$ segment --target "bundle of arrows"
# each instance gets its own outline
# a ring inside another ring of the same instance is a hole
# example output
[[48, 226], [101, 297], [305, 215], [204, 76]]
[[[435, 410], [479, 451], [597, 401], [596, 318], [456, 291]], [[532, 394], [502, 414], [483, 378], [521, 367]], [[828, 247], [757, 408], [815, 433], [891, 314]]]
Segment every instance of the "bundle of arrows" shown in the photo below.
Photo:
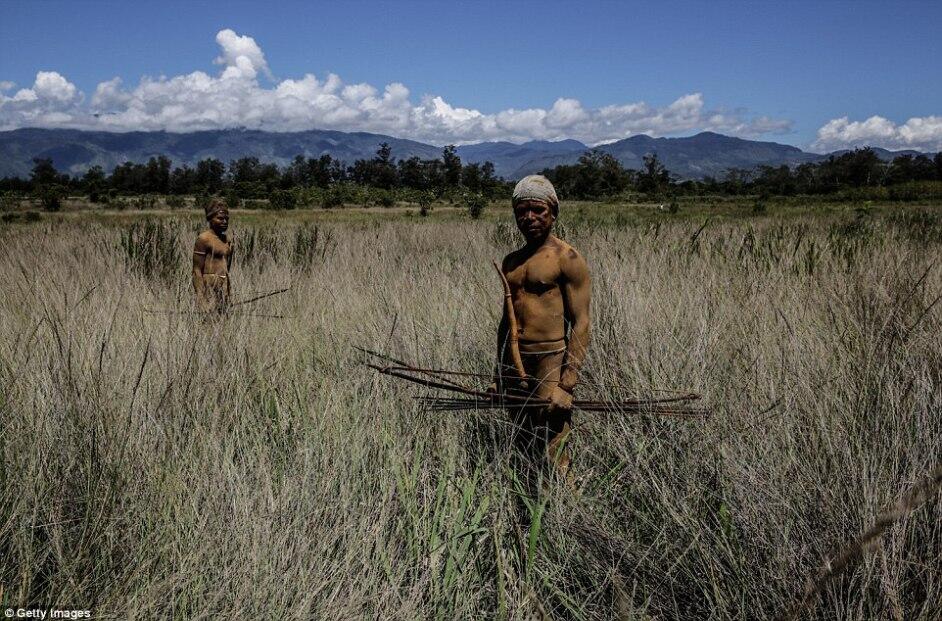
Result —
[[[381, 374], [429, 388], [455, 393], [454, 396], [432, 396], [424, 395], [416, 397], [430, 409], [436, 411], [457, 411], [514, 408], [543, 408], [549, 405], [548, 401], [536, 398], [526, 391], [507, 389], [500, 393], [477, 389], [457, 383], [451, 377], [484, 377], [482, 374], [422, 368], [374, 351], [358, 347], [357, 349], [387, 364], [363, 363], [368, 367]], [[574, 400], [572, 404], [574, 409], [586, 412], [632, 413], [689, 418], [701, 418], [710, 415], [708, 409], [694, 405], [702, 397], [694, 393], [683, 393], [665, 397], [616, 399]]]

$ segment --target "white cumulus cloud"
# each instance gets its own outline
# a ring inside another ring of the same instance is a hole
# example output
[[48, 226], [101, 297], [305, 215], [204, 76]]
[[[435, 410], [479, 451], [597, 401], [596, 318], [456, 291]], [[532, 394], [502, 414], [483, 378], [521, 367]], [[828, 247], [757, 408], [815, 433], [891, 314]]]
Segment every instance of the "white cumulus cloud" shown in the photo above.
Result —
[[889, 149], [912, 149], [924, 151], [942, 151], [942, 116], [913, 117], [901, 125], [881, 116], [874, 115], [863, 121], [851, 121], [847, 116], [831, 120], [818, 130], [817, 138], [811, 147], [823, 151], [870, 146], [877, 146]]
[[253, 38], [248, 36], [241, 36], [230, 29], [224, 29], [217, 33], [216, 40], [221, 49], [221, 55], [214, 60], [218, 64], [225, 65], [224, 77], [227, 73], [231, 76], [244, 76], [253, 79], [260, 70], [270, 78], [273, 78], [262, 51]]
[[74, 119], [73, 114], [79, 107], [83, 100], [82, 94], [75, 85], [55, 71], [39, 71], [31, 87], [17, 90], [11, 97], [1, 93], [14, 87], [13, 83], [4, 81], [0, 90], [0, 127], [12, 126], [17, 127], [27, 126], [42, 127], [68, 126]]
[[[657, 136], [708, 130], [747, 137], [789, 132], [790, 121], [750, 116], [740, 110], [709, 110], [701, 93], [686, 93], [664, 107], [637, 102], [586, 109], [578, 99], [560, 97], [548, 108], [511, 108], [491, 114], [460, 106], [434, 95], [424, 95], [415, 102], [407, 86], [393, 82], [381, 89], [367, 83], [347, 83], [332, 73], [321, 79], [312, 74], [276, 81], [259, 44], [252, 38], [224, 28], [215, 36], [221, 52], [214, 62], [222, 67], [216, 76], [200, 71], [170, 77], [142, 78], [136, 86], [125, 86], [119, 77], [98, 84], [89, 101], [66, 78], [55, 72], [39, 72], [32, 87], [7, 95], [13, 83], [0, 82], [0, 130], [30, 126], [114, 130], [164, 130], [180, 132], [221, 128], [244, 127], [275, 131], [298, 131], [312, 128], [376, 132], [438, 144], [502, 140], [521, 142], [534, 139], [553, 140], [574, 138], [590, 144], [609, 142], [640, 133]], [[259, 75], [267, 77], [270, 82], [262, 84]], [[911, 132], [926, 131], [914, 125]]]

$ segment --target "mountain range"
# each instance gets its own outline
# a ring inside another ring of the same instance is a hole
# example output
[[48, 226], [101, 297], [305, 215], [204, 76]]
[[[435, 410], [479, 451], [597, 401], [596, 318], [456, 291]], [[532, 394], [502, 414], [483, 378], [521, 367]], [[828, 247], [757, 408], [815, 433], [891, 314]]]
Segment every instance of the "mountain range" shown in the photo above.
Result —
[[[90, 166], [99, 165], [109, 172], [116, 166], [127, 161], [142, 163], [155, 156], [166, 155], [177, 165], [187, 164], [193, 166], [201, 159], [213, 157], [225, 162], [248, 156], [285, 166], [296, 156], [317, 157], [326, 154], [351, 164], [354, 160], [372, 158], [381, 143], [388, 142], [396, 159], [419, 158], [432, 159], [441, 157], [441, 147], [379, 134], [322, 130], [282, 133], [243, 129], [212, 130], [188, 133], [152, 132], [133, 132], [121, 133], [59, 129], [25, 128], [0, 132], [0, 176], [29, 177], [33, 158], [51, 158], [57, 170], [79, 175]], [[793, 146], [770, 142], [747, 140], [710, 132], [703, 132], [690, 137], [660, 138], [638, 135], [596, 147], [612, 155], [627, 168], [640, 169], [644, 155], [656, 153], [668, 170], [681, 179], [694, 179], [709, 176], [720, 177], [729, 168], [751, 168], [761, 165], [793, 165], [821, 160], [831, 155], [810, 153]], [[490, 142], [458, 146], [456, 151], [464, 163], [493, 162], [497, 176], [514, 179], [558, 165], [575, 163], [589, 147], [576, 140], [534, 141], [521, 144]], [[877, 155], [886, 160], [915, 151], [890, 151], [876, 148]]]

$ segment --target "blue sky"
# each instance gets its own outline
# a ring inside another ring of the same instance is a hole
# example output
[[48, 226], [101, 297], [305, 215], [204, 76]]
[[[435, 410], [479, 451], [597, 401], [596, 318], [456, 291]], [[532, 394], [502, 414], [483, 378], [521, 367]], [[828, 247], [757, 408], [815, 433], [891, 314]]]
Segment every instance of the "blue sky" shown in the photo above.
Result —
[[317, 128], [375, 131], [437, 143], [572, 137], [594, 144], [633, 134], [686, 135], [705, 129], [821, 150], [865, 143], [896, 148], [939, 149], [942, 135], [942, 2], [707, 2], [647, 3], [329, 2], [67, 2], [6, 0], [0, 6], [0, 126], [7, 129], [26, 125], [183, 131], [224, 126], [246, 126], [277, 130]]

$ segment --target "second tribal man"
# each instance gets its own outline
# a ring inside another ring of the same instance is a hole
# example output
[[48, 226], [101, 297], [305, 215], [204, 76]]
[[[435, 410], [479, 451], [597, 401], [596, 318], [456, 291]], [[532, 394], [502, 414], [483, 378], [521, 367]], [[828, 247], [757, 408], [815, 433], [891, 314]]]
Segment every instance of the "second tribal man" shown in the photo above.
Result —
[[229, 221], [229, 213], [226, 204], [220, 199], [214, 198], [205, 206], [205, 214], [209, 228], [198, 236], [194, 246], [192, 276], [197, 305], [200, 311], [223, 313], [228, 309], [231, 297], [231, 285], [229, 279], [229, 272], [233, 256], [233, 243], [231, 238], [227, 236]]
[[[566, 444], [571, 428], [573, 395], [590, 340], [590, 277], [585, 259], [569, 244], [552, 234], [553, 225], [558, 215], [559, 201], [552, 185], [544, 176], [532, 175], [521, 180], [514, 189], [512, 203], [515, 221], [525, 240], [524, 246], [504, 257], [501, 270], [509, 286], [511, 305], [506, 305], [498, 331], [498, 358], [500, 362], [494, 388], [501, 391], [524, 389], [533, 398], [548, 401], [547, 407], [522, 409], [518, 423], [521, 448], [534, 461], [552, 464], [559, 475], [566, 477], [571, 456]], [[517, 328], [516, 340], [508, 333], [515, 322]], [[519, 378], [521, 365], [527, 377]]]

